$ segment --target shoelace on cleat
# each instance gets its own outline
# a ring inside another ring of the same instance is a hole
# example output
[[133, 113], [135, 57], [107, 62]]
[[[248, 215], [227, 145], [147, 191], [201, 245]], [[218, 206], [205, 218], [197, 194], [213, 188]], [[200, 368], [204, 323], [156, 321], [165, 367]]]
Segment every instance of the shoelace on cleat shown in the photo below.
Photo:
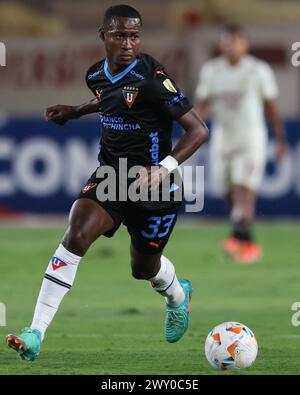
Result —
[[23, 328], [21, 331], [22, 333], [26, 331], [28, 333], [33, 333], [33, 330], [31, 328], [27, 327]]
[[182, 323], [186, 324], [185, 323], [186, 314], [185, 311], [179, 310], [181, 311], [169, 311], [167, 312], [168, 316], [168, 326], [176, 326], [180, 328], [182, 327]]

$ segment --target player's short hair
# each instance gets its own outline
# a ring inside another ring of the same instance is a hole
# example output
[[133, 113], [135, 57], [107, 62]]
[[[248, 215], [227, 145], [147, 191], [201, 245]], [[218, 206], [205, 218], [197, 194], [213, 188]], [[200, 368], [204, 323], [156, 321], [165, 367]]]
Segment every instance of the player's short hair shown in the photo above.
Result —
[[237, 33], [238, 34], [242, 37], [247, 38], [248, 36], [246, 30], [242, 25], [235, 23], [229, 23], [231, 24], [224, 25], [222, 29], [221, 33], [229, 34], [233, 34]]
[[103, 26], [104, 28], [109, 26], [113, 17], [120, 16], [120, 17], [135, 18], [140, 20], [142, 26], [142, 19], [140, 13], [134, 8], [128, 5], [114, 5], [116, 6], [112, 6], [107, 9], [104, 15], [103, 22]]

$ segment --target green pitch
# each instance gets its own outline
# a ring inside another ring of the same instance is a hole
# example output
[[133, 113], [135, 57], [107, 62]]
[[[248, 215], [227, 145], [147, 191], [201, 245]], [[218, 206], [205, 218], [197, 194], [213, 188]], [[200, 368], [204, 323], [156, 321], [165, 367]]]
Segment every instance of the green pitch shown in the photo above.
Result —
[[[254, 265], [241, 266], [226, 261], [220, 250], [220, 242], [227, 234], [226, 224], [201, 222], [193, 225], [178, 224], [164, 253], [176, 264], [178, 276], [190, 279], [194, 287], [191, 314], [190, 328], [184, 338], [176, 344], [168, 344], [163, 337], [164, 306], [162, 297], [152, 290], [148, 283], [131, 278], [129, 259], [129, 238], [125, 229], [121, 229], [113, 239], [101, 238], [97, 241], [80, 264], [73, 290], [65, 298], [57, 315], [46, 336], [39, 359], [33, 363], [27, 363], [18, 359], [16, 353], [3, 343], [6, 333], [15, 332], [30, 324], [35, 303], [43, 275], [49, 259], [59, 243], [63, 233], [64, 227], [32, 227], [5, 225], [0, 226], [1, 265], [0, 270], [0, 302], [5, 303], [7, 311], [7, 327], [0, 327], [0, 374], [220, 374], [224, 375], [249, 374], [300, 374], [300, 327], [295, 327], [290, 323], [294, 312], [290, 309], [294, 302], [300, 301], [300, 224], [278, 223], [256, 225], [256, 233], [266, 250], [263, 261]], [[257, 336], [259, 347], [258, 358], [252, 368], [243, 371], [221, 372], [213, 370], [207, 363], [204, 353], [204, 341], [210, 329], [221, 322], [230, 320], [243, 322], [251, 328]]]

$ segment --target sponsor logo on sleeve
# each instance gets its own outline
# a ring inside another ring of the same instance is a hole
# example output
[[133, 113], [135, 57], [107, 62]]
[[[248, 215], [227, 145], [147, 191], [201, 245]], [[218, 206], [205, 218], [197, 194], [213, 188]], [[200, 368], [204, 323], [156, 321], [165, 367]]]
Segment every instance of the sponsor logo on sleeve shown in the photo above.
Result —
[[130, 71], [131, 75], [132, 75], [141, 80], [144, 80], [145, 78], [144, 76], [138, 73], [137, 73], [134, 69]]
[[168, 79], [166, 79], [163, 81], [163, 85], [164, 85], [166, 89], [173, 93], [177, 93], [177, 89], [174, 86], [170, 79], [166, 78]]
[[88, 75], [88, 80], [90, 80], [97, 77], [100, 73], [100, 70], [97, 71], [93, 73]]

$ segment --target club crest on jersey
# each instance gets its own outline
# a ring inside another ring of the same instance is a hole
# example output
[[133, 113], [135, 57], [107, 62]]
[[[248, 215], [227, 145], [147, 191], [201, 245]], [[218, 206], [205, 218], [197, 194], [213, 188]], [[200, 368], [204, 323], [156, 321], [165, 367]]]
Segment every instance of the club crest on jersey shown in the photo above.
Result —
[[126, 87], [124, 87], [122, 91], [123, 95], [124, 98], [129, 108], [131, 108], [139, 92], [138, 93], [138, 88], [130, 86]]
[[55, 256], [51, 258], [52, 268], [54, 270], [56, 270], [60, 268], [60, 267], [67, 266], [67, 264], [57, 257], [55, 257]]

